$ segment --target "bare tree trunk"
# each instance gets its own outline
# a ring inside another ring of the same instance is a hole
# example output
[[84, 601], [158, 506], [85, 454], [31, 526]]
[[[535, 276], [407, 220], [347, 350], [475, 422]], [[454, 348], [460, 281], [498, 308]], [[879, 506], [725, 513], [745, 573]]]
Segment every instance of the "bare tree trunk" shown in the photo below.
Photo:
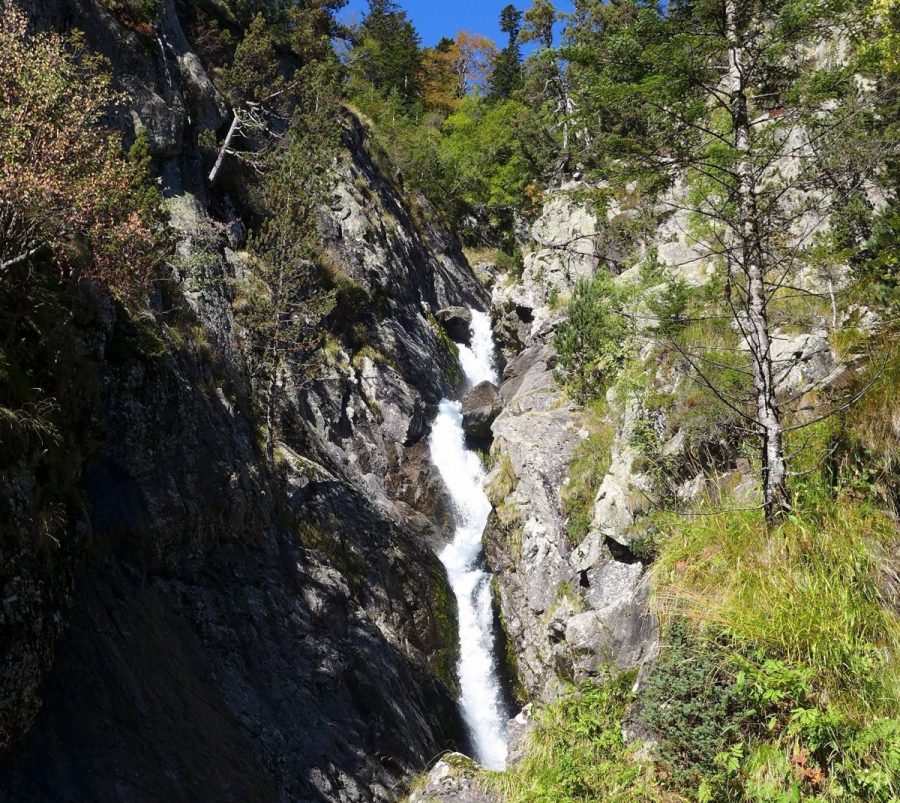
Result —
[[240, 118], [237, 109], [235, 109], [233, 119], [223, 143], [220, 149], [215, 163], [208, 177], [209, 184], [214, 183], [223, 163], [225, 155], [230, 149], [231, 143], [240, 124]]
[[278, 365], [277, 356], [273, 356], [274, 361], [268, 379], [268, 385], [266, 403], [266, 414], [265, 418], [266, 432], [266, 455], [270, 465], [274, 463], [274, 448], [276, 421], [279, 366]]
[[738, 216], [737, 227], [741, 268], [747, 280], [746, 314], [747, 320], [746, 335], [753, 363], [753, 379], [757, 405], [757, 422], [760, 429], [763, 491], [766, 523], [773, 527], [789, 509], [786, 465], [783, 442], [783, 426], [776, 397], [766, 296], [753, 163], [751, 157], [750, 124], [744, 78], [744, 61], [746, 54], [741, 35], [737, 0], [726, 0], [726, 34], [730, 50], [728, 76], [736, 150], [740, 155], [737, 171], [736, 203]]

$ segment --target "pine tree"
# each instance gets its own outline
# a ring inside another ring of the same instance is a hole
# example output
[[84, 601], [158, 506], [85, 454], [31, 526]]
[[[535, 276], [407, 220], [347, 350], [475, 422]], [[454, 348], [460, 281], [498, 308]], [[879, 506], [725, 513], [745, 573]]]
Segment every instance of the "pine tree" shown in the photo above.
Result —
[[524, 13], [524, 25], [519, 37], [521, 42], [525, 43], [535, 41], [545, 48], [552, 48], [554, 39], [554, 26], [558, 19], [559, 15], [551, 0], [533, 0], [531, 7]]
[[393, 0], [370, 0], [368, 13], [361, 25], [357, 34], [358, 43], [352, 54], [352, 63], [370, 84], [385, 95], [396, 94], [406, 106], [412, 104], [421, 94], [420, 77], [422, 58], [419, 36], [406, 14]]
[[521, 28], [522, 12], [518, 11], [513, 5], [507, 5], [501, 10], [500, 19], [500, 28], [508, 37], [508, 43], [497, 56], [490, 86], [490, 97], [494, 99], [507, 99], [520, 87], [522, 79], [521, 52], [519, 41], [519, 36]]
[[287, 134], [279, 143], [279, 149], [270, 157], [272, 164], [264, 179], [263, 198], [269, 214], [248, 242], [255, 262], [249, 300], [241, 316], [248, 333], [248, 356], [252, 376], [262, 399], [267, 458], [273, 460], [280, 408], [289, 385], [297, 389], [316, 374], [323, 330], [320, 322], [333, 306], [333, 296], [323, 291], [316, 262], [320, 246], [316, 225], [320, 207], [331, 188], [333, 160], [339, 140], [336, 99], [338, 93], [333, 73], [315, 64], [305, 67], [299, 104]]

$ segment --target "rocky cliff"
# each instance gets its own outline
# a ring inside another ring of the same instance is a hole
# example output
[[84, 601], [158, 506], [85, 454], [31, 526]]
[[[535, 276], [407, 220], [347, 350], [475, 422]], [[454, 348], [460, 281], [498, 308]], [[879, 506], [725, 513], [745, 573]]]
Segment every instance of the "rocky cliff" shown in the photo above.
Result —
[[[559, 384], [554, 335], [566, 318], [565, 304], [579, 282], [607, 270], [621, 288], [640, 284], [640, 263], [652, 255], [658, 277], [629, 304], [637, 327], [648, 329], [654, 320], [645, 300], [671, 280], [690, 288], [702, 288], [713, 278], [712, 260], [693, 238], [686, 213], [679, 211], [685, 188], [678, 182], [647, 212], [652, 222], [623, 244], [621, 220], [638, 217], [637, 209], [624, 210], [615, 202], [599, 210], [589, 197], [603, 188], [575, 182], [549, 193], [524, 242], [525, 258], [521, 277], [499, 276], [493, 288], [492, 305], [496, 334], [509, 358], [500, 392], [502, 411], [493, 423], [491, 488], [495, 510], [486, 534], [488, 557], [495, 574], [496, 596], [522, 698], [553, 699], [566, 682], [590, 679], [610, 665], [629, 670], [645, 666], [658, 653], [657, 627], [651, 612], [645, 573], [652, 556], [646, 545], [652, 538], [652, 512], [667, 503], [689, 509], [703, 500], [726, 495], [744, 505], [758, 504], [758, 490], [748, 460], [738, 448], [734, 416], [716, 409], [715, 398], [697, 397], [697, 382], [666, 354], [665, 344], [650, 333], [634, 337], [639, 347], [630, 369], [613, 378], [603, 400], [582, 409]], [[773, 349], [781, 395], [795, 398], [841, 384], [848, 372], [828, 343], [825, 321], [813, 318], [804, 331], [776, 329]], [[582, 493], [582, 526], [573, 526], [572, 493]], [[591, 478], [586, 487], [575, 488], [580, 474]]]
[[52, 376], [65, 407], [62, 434], [65, 487], [42, 542], [24, 537], [45, 492], [33, 479], [47, 459], [32, 454], [3, 467], [5, 524], [0, 552], [0, 627], [6, 647], [0, 665], [0, 800], [393, 800], [407, 777], [444, 749], [465, 744], [454, 700], [455, 608], [433, 546], [444, 539], [445, 504], [423, 441], [435, 404], [460, 378], [454, 350], [433, 315], [452, 304], [484, 308], [488, 302], [455, 241], [421, 200], [412, 199], [375, 165], [361, 123], [347, 115], [333, 200], [321, 213], [320, 229], [344, 293], [331, 329], [326, 371], [289, 389], [274, 469], [262, 456], [251, 381], [235, 344], [243, 334], [234, 314], [235, 289], [252, 269], [242, 251], [245, 228], [225, 190], [207, 188], [196, 136], [226, 123], [226, 108], [187, 40], [175, 4], [163, 3], [156, 39], [123, 26], [102, 4], [88, 0], [53, 3], [36, 2], [27, 10], [40, 27], [85, 30], [88, 45], [109, 58], [114, 81], [129, 97], [117, 120], [127, 142], [144, 130], [159, 174], [177, 244], [169, 280], [160, 284], [148, 310], [136, 313], [88, 286], [72, 297], [57, 295], [43, 325], [55, 332], [51, 346], [4, 301], [4, 315], [34, 341], [33, 371], [52, 347], [76, 369]]

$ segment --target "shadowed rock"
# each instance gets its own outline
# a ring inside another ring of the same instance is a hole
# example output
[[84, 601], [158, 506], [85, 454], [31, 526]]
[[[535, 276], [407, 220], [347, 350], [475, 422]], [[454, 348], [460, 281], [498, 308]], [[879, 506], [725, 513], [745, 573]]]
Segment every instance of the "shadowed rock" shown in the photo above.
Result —
[[484, 381], [473, 388], [463, 397], [462, 402], [463, 426], [468, 442], [477, 446], [489, 445], [492, 438], [491, 426], [502, 410], [502, 406], [497, 387], [489, 381]]
[[450, 307], [439, 311], [434, 315], [438, 321], [444, 328], [447, 333], [453, 341], [459, 343], [470, 344], [471, 340], [471, 333], [470, 329], [471, 319], [471, 311], [463, 307]]

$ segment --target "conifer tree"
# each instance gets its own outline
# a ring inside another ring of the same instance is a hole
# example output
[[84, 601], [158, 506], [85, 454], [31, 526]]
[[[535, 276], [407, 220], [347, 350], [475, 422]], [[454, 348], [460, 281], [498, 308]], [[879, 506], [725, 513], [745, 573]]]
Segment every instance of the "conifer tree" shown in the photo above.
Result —
[[545, 48], [553, 48], [554, 36], [554, 26], [558, 19], [559, 15], [551, 0], [533, 0], [531, 7], [524, 14], [524, 24], [519, 39], [524, 43], [535, 41]]
[[494, 99], [508, 99], [520, 85], [522, 76], [521, 57], [521, 49], [519, 43], [519, 36], [521, 29], [522, 13], [511, 4], [502, 8], [500, 16], [500, 29], [509, 36], [507, 44], [497, 56], [491, 81], [490, 96]]
[[255, 262], [248, 302], [241, 315], [248, 332], [248, 354], [251, 372], [263, 400], [266, 454], [272, 461], [280, 411], [288, 385], [298, 388], [315, 375], [323, 330], [320, 322], [333, 306], [333, 296], [323, 291], [317, 266], [320, 243], [316, 225], [320, 206], [325, 200], [333, 179], [333, 162], [339, 140], [337, 124], [337, 87], [332, 73], [310, 64], [304, 72], [299, 103], [287, 133], [269, 157], [270, 165], [263, 180], [263, 198], [269, 214], [248, 242]]
[[422, 59], [419, 36], [406, 14], [393, 0], [370, 0], [368, 13], [357, 32], [357, 46], [353, 49], [352, 60], [353, 68], [359, 71], [369, 83], [385, 95], [396, 94], [406, 106], [412, 103], [420, 96], [420, 74]]

